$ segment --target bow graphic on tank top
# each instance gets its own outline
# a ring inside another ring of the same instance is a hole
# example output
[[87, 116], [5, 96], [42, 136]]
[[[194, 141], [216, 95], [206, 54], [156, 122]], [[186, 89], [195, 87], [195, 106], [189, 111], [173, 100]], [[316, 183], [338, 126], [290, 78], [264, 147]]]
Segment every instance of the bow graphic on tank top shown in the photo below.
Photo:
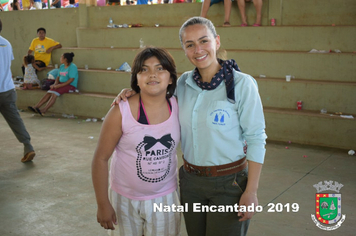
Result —
[[159, 139], [155, 139], [154, 137], [149, 136], [145, 136], [143, 140], [146, 144], [145, 147], [145, 151], [146, 151], [152, 147], [158, 142], [165, 146], [165, 147], [170, 148], [172, 144], [173, 138], [172, 140], [171, 134], [168, 134], [163, 136]]

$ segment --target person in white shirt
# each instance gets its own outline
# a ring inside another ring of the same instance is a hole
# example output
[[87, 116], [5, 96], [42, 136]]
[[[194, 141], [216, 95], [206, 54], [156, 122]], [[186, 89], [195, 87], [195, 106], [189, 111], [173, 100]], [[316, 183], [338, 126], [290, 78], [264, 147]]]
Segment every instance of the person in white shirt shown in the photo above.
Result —
[[[15, 135], [19, 142], [23, 143], [24, 147], [24, 155], [21, 161], [26, 162], [32, 161], [35, 156], [35, 152], [31, 144], [30, 140], [30, 136], [18, 112], [16, 104], [17, 96], [15, 91], [15, 87], [12, 79], [11, 66], [11, 61], [14, 60], [12, 49], [12, 47], [8, 40], [0, 36], [0, 97], [0, 111], [4, 118], [7, 122]], [[0, 34], [2, 30], [2, 23], [0, 19]]]

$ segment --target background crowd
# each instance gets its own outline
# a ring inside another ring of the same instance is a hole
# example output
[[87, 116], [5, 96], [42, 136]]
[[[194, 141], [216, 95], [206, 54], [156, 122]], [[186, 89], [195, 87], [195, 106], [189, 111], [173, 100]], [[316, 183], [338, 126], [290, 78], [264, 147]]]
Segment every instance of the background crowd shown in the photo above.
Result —
[[[35, 10], [51, 8], [51, 9], [56, 8], [69, 8], [78, 7], [78, 4], [79, 0], [0, 0], [0, 11], [5, 11], [26, 10]], [[50, 5], [48, 6], [48, 1]]]
[[[67, 8], [78, 7], [79, 0], [0, 0], [0, 11], [25, 10], [43, 9], [50, 8]], [[204, 2], [202, 9], [202, 17], [206, 16], [207, 13], [210, 6], [216, 3], [224, 2], [225, 6], [225, 22], [228, 22], [228, 20], [231, 8], [232, 2], [231, 0], [180, 0], [117, 0], [97, 0], [97, 6], [114, 5], [133, 5], [156, 4], [181, 3]], [[244, 10], [245, 2], [252, 2], [252, 0], [238, 0], [237, 3], [240, 9], [240, 13], [244, 15]], [[254, 3], [258, 15], [262, 8], [262, 0], [255, 0]], [[247, 23], [243, 16], [243, 23]], [[48, 1], [50, 5], [48, 6]]]
[[[175, 3], [181, 3], [202, 2], [202, 6], [200, 16], [207, 18], [209, 8], [214, 4], [218, 3], [223, 2], [224, 6], [224, 21], [223, 26], [227, 27], [231, 26], [230, 23], [230, 17], [232, 4], [232, 0], [163, 0], [97, 0], [97, 6], [122, 5], [143, 5]], [[45, 9], [48, 8], [69, 8], [78, 7], [79, 0], [0, 0], [0, 11], [23, 10]], [[245, 27], [248, 26], [245, 10], [246, 3], [253, 3], [256, 10], [256, 18], [255, 22], [252, 26], [261, 26], [261, 20], [263, 0], [237, 0], [237, 4], [239, 9], [241, 20], [241, 27]], [[48, 7], [48, 2], [50, 3], [50, 7]]]

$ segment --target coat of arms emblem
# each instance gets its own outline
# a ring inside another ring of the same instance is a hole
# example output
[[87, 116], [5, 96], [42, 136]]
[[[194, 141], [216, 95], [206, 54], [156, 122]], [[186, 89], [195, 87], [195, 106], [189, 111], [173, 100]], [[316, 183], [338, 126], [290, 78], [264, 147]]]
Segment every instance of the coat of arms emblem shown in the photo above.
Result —
[[[329, 231], [339, 228], [344, 221], [347, 215], [341, 215], [341, 198], [340, 189], [344, 186], [337, 182], [333, 183], [333, 181], [324, 181], [324, 185], [321, 181], [317, 184], [313, 185], [317, 189], [315, 204], [315, 210], [316, 214], [311, 214], [311, 217], [318, 228]], [[338, 193], [326, 193], [331, 190]]]

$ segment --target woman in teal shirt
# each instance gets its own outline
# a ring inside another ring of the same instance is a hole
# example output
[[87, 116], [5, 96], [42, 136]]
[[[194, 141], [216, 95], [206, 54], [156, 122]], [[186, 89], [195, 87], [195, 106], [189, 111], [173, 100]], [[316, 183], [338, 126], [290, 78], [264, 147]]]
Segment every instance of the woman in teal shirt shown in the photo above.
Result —
[[[57, 98], [58, 97], [63, 94], [71, 91], [75, 91], [77, 87], [78, 79], [78, 70], [76, 64], [72, 63], [74, 55], [74, 53], [70, 53], [65, 53], [61, 56], [60, 61], [62, 63], [59, 69], [59, 75], [56, 79], [55, 84], [51, 85], [49, 90], [34, 107], [30, 106], [29, 105], [28, 109], [36, 113], [38, 113], [42, 116], [49, 108], [53, 106]], [[45, 107], [41, 109], [39, 108], [46, 103], [47, 103]]]

